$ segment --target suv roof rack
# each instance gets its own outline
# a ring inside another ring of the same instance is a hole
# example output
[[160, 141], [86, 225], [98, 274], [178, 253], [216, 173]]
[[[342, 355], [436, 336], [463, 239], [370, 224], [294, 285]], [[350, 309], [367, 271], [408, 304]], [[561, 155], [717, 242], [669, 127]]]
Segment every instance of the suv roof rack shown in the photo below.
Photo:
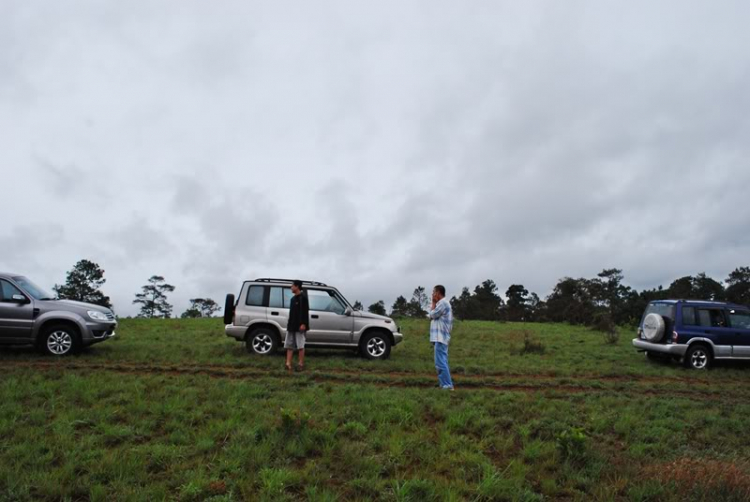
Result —
[[[290, 279], [266, 278], [258, 278], [251, 282], [265, 282], [269, 283], [273, 282], [278, 283], [287, 283], [291, 284], [295, 281]], [[329, 287], [328, 285], [320, 282], [310, 281], [301, 281], [303, 285], [307, 285], [323, 287]]]
[[677, 299], [676, 302], [685, 303], [699, 303], [708, 304], [725, 305], [729, 305], [733, 303], [724, 301], [716, 300], [708, 300], [688, 299]]

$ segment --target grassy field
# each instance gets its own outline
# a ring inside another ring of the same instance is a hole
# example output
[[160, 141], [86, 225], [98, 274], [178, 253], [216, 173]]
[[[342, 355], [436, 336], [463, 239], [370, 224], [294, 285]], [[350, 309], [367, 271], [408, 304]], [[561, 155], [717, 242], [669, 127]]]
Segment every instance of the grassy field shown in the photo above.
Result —
[[306, 373], [286, 374], [281, 355], [264, 358], [248, 355], [243, 345], [224, 336], [221, 320], [122, 321], [117, 338], [60, 361], [26, 349], [3, 348], [0, 357], [0, 500], [216, 500], [412, 500], [531, 501], [554, 500], [666, 500], [745, 501], [750, 499], [750, 444], [746, 435], [750, 406], [750, 364], [723, 364], [706, 373], [688, 371], [676, 365], [651, 363], [630, 347], [631, 331], [622, 331], [619, 343], [607, 344], [602, 334], [563, 325], [459, 323], [455, 329], [450, 355], [457, 392], [437, 390], [426, 322], [404, 322], [405, 340], [386, 362], [369, 362], [343, 351], [309, 350]]

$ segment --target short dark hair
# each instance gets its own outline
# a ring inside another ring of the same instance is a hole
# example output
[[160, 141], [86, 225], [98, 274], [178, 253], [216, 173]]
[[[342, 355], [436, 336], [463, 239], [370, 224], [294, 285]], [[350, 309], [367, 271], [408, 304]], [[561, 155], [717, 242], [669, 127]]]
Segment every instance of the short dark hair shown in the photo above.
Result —
[[292, 284], [300, 289], [302, 289], [303, 285], [303, 282], [300, 280], [294, 280]]
[[434, 290], [441, 294], [441, 296], [445, 297], [446, 295], [446, 291], [444, 286], [442, 285], [438, 285], [434, 287]]

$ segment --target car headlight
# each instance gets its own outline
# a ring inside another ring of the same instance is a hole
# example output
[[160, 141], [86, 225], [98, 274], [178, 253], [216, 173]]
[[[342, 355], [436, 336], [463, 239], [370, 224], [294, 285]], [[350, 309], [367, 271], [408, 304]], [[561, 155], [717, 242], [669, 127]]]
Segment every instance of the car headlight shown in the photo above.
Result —
[[88, 311], [88, 316], [92, 319], [98, 321], [107, 321], [109, 320], [106, 314], [103, 313], [98, 311]]

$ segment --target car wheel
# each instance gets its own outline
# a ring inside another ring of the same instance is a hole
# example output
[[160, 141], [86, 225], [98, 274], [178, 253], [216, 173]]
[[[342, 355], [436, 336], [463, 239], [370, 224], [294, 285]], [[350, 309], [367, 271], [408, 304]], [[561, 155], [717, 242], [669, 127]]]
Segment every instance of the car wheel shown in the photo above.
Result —
[[390, 338], [385, 333], [379, 332], [375, 332], [366, 335], [362, 341], [360, 351], [366, 359], [375, 360], [385, 360], [390, 356], [391, 346]]
[[249, 334], [246, 340], [246, 347], [248, 352], [254, 354], [266, 356], [276, 353], [279, 343], [276, 334], [269, 329], [265, 328], [261, 328], [256, 330]]
[[699, 370], [704, 370], [710, 367], [712, 360], [712, 355], [710, 349], [704, 345], [692, 345], [685, 354], [684, 363], [687, 368]]
[[77, 351], [80, 347], [79, 336], [76, 330], [67, 325], [56, 325], [45, 330], [40, 343], [41, 349], [47, 354], [59, 357], [68, 355]]

